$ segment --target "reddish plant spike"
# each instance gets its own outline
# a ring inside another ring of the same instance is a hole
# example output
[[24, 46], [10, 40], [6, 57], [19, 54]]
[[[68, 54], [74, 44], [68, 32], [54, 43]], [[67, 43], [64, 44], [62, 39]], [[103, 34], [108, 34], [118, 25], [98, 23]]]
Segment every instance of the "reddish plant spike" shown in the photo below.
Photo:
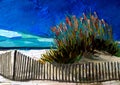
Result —
[[55, 26], [52, 28], [51, 27], [52, 32], [55, 32], [57, 30]]
[[84, 12], [83, 14], [84, 20], [87, 20], [87, 18]]
[[82, 29], [80, 29], [80, 38], [82, 38], [83, 34], [82, 33]]
[[59, 30], [56, 30], [55, 34], [57, 35], [55, 36], [59, 36], [60, 32]]
[[68, 24], [71, 28], [72, 25], [72, 22], [70, 21], [69, 20]]
[[63, 29], [63, 24], [61, 22], [59, 26], [62, 31]]
[[70, 18], [66, 17], [66, 23], [68, 24], [70, 20], [68, 19]]

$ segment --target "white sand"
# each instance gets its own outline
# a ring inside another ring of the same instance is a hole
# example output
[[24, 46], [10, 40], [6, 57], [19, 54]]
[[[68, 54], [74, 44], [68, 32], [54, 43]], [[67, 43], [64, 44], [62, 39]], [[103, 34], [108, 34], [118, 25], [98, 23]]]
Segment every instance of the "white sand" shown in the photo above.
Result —
[[42, 54], [46, 53], [46, 51], [50, 50], [48, 49], [45, 49], [41, 50], [17, 50], [23, 54], [28, 56], [37, 60], [40, 59]]
[[[48, 49], [43, 49], [41, 50], [18, 50], [16, 51], [20, 52], [25, 55], [35, 59], [37, 60], [40, 59], [42, 54], [46, 53], [46, 51], [50, 50]], [[12, 56], [13, 56], [14, 50], [7, 50], [3, 51], [0, 51], [0, 54], [8, 52], [12, 51], [10, 52], [12, 52]]]

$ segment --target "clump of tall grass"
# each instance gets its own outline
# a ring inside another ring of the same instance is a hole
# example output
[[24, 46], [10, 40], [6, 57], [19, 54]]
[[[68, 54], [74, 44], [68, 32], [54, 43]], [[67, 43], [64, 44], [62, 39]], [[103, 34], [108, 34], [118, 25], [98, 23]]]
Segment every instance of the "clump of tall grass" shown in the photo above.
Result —
[[82, 16], [78, 18], [75, 16], [67, 16], [65, 22], [61, 23], [58, 25], [51, 28], [51, 29], [55, 36], [55, 40], [57, 48], [56, 50], [52, 49], [45, 54], [44, 53], [41, 59], [45, 61], [51, 62], [64, 63], [73, 63], [79, 61], [83, 55], [84, 56], [87, 53], [94, 53], [94, 50], [97, 50], [102, 51], [100, 50], [106, 51], [112, 54], [113, 55], [117, 53], [118, 51], [118, 44], [115, 42], [114, 42], [112, 34], [112, 30], [111, 26], [106, 23], [103, 19], [100, 20], [96, 13], [95, 11], [94, 14], [90, 14], [86, 15], [83, 13], [83, 16]]

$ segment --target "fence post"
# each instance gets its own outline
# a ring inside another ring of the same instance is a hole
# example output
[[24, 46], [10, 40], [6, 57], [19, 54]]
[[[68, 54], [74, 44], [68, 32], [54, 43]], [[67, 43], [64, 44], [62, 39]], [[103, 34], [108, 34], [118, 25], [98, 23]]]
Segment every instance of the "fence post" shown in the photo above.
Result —
[[13, 60], [14, 58], [13, 62], [14, 60], [13, 65], [13, 80], [15, 80], [16, 68], [15, 70], [16, 64], [16, 56], [17, 50], [15, 50], [14, 54], [13, 58], [14, 56]]

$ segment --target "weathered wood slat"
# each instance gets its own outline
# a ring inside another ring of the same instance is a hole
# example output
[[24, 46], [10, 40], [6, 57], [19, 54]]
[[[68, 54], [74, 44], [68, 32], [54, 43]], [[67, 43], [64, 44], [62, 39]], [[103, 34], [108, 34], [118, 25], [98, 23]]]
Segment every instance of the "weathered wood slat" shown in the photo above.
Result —
[[114, 66], [115, 70], [114, 69], [115, 77], [115, 81], [117, 78], [116, 69], [117, 71], [116, 66], [116, 62], [114, 62]]
[[1, 54], [1, 73], [3, 76], [3, 58]]
[[69, 63], [68, 68], [68, 82], [70, 82], [70, 75], [71, 69], [70, 71], [71, 65]]
[[105, 80], [107, 80], [107, 75], [106, 70], [107, 72], [106, 62], [104, 62], [105, 71], [104, 69], [105, 76]]
[[78, 67], [79, 65], [79, 77], [78, 78], [80, 83], [81, 81], [81, 65], [79, 63]]
[[112, 79], [114, 79], [114, 66], [113, 62], [111, 62], [111, 66], [112, 74]]
[[[22, 71], [22, 79], [25, 80], [25, 71], [26, 67], [25, 64], [26, 60], [26, 56], [24, 54], [22, 58], [23, 58], [22, 62], [23, 60]], [[24, 58], [24, 56], [25, 56], [25, 57]]]
[[61, 71], [62, 77], [61, 81], [63, 81], [63, 72], [64, 68], [63, 70], [63, 64], [61, 64], [61, 69], [62, 73]]
[[40, 71], [40, 62], [38, 62], [38, 79], [40, 79], [40, 74], [41, 76]]
[[91, 69], [92, 77], [91, 79], [93, 80], [90, 81], [94, 81], [94, 63], [92, 61], [91, 65]]
[[120, 63], [118, 63], [118, 71], [119, 81], [120, 79]]
[[20, 75], [21, 75], [20, 79], [23, 80], [23, 68], [24, 70], [23, 64], [24, 66], [23, 61], [23, 55], [21, 55], [21, 63], [20, 67], [21, 65], [20, 71]]
[[28, 74], [28, 78], [31, 79], [31, 73], [32, 65], [32, 61], [30, 57], [29, 60], [28, 68], [29, 68]]
[[109, 80], [111, 80], [111, 76], [110, 78], [111, 75], [110, 68], [110, 62], [106, 62], [108, 63], [108, 70]]
[[19, 76], [18, 74], [19, 68], [18, 70], [19, 66], [19, 57], [18, 53], [19, 55], [18, 51], [16, 54], [17, 57], [18, 56], [17, 58], [16, 56], [16, 63], [15, 62], [16, 66], [15, 67], [16, 71], [15, 80], [17, 80]]
[[38, 68], [38, 64], [36, 59], [36, 62], [35, 67], [36, 65], [35, 70], [36, 76], [35, 76], [37, 80], [38, 78], [38, 70], [39, 72]]
[[51, 64], [49, 64], [49, 80], [51, 80]]
[[58, 68], [56, 64], [55, 67], [55, 82], [58, 78], [57, 79], [58, 74]]
[[27, 74], [28, 70], [27, 66], [28, 62], [28, 57], [26, 55], [25, 60], [25, 72], [24, 70], [25, 76], [25, 81], [27, 78]]
[[29, 63], [29, 57], [26, 57], [26, 80], [28, 80], [29, 69], [29, 65], [28, 67]]
[[[72, 71], [72, 76], [71, 76], [72, 77], [72, 80], [74, 82], [74, 76], [73, 76], [74, 75], [74, 65], [70, 66], [72, 67], [71, 70]], [[73, 68], [73, 69], [72, 68]]]
[[36, 72], [37, 74], [37, 63], [36, 62], [38, 61], [34, 60], [34, 77], [32, 78], [37, 79], [36, 74], [37, 76]]
[[52, 78], [54, 81], [54, 65], [52, 65]]
[[95, 68], [96, 74], [95, 72], [96, 76], [96, 80], [98, 83], [98, 77], [97, 73], [98, 75], [97, 67], [97, 63], [95, 64], [96, 70]]

